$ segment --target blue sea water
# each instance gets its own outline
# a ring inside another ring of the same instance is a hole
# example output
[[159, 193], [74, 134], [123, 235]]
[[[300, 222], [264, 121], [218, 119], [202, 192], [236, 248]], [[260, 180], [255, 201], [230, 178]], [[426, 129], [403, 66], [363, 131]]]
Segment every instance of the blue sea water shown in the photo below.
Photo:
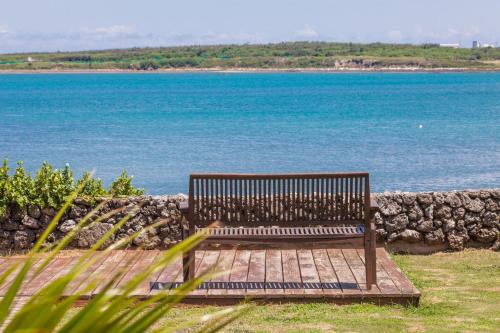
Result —
[[94, 169], [107, 185], [124, 168], [135, 176], [134, 183], [152, 194], [187, 192], [188, 174], [192, 172], [266, 172], [370, 171], [373, 191], [396, 190], [410, 191], [494, 187], [500, 187], [500, 74], [488, 73], [405, 74], [397, 73], [354, 73], [350, 74], [312, 73], [203, 73], [185, 74], [60, 74], [0, 75], [0, 158], [8, 158], [12, 167], [20, 159], [32, 171], [46, 160], [61, 168], [67, 162], [78, 172]]

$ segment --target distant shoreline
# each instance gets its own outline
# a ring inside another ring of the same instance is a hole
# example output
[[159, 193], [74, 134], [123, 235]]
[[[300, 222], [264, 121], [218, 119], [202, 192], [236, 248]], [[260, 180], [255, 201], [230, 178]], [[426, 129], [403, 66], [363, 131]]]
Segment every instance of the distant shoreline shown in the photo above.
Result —
[[13, 70], [8, 70], [0, 69], [0, 75], [3, 74], [115, 74], [122, 73], [127, 74], [182, 73], [295, 73], [293, 72], [302, 73], [448, 73], [471, 72], [486, 73], [491, 72], [496, 73], [500, 72], [500, 68], [491, 69], [469, 68], [430, 68], [396, 67], [389, 67], [385, 68], [371, 68], [367, 69], [355, 68], [265, 68], [181, 68], [177, 69], [173, 68], [150, 70], [107, 69], [46, 69], [48, 70], [41, 69], [29, 70], [31, 69]]

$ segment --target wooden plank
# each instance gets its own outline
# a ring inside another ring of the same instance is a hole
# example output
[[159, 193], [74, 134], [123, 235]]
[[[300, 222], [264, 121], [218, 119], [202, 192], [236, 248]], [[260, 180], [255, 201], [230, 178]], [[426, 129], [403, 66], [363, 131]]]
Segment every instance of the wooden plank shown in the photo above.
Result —
[[227, 282], [229, 282], [231, 273], [231, 269], [235, 258], [236, 250], [221, 250], [217, 264], [215, 268], [218, 275], [211, 279], [210, 282], [217, 285], [218, 288], [209, 289], [207, 294], [208, 296], [215, 295], [227, 295]]
[[357, 281], [360, 288], [363, 293], [372, 294], [380, 294], [380, 289], [375, 285], [373, 285], [372, 290], [366, 290], [366, 272], [364, 264], [361, 260], [357, 253], [356, 249], [341, 249], [342, 252], [348, 265]]
[[68, 257], [55, 257], [44, 269], [39, 275], [29, 281], [24, 285], [20, 291], [20, 295], [25, 296], [30, 296], [34, 294], [44, 287], [48, 283], [54, 279], [62, 273], [65, 266], [71, 262], [72, 258]]
[[[24, 257], [9, 257], [6, 264], [5, 269], [6, 271], [10, 266], [18, 264], [14, 271], [10, 273], [10, 274], [6, 279], [2, 285], [0, 287], [0, 296], [4, 296], [11, 284], [14, 280], [21, 269], [22, 266], [25, 259]], [[33, 265], [36, 265], [39, 260], [40, 262], [40, 257], [34, 259]]]
[[[151, 280], [151, 282], [164, 283], [172, 283], [179, 282], [177, 283], [183, 282], [182, 265], [182, 255], [179, 255], [168, 265], [161, 270], [155, 280]], [[156, 289], [150, 291], [150, 294], [156, 294], [160, 290]]]
[[387, 252], [382, 248], [377, 248], [377, 261], [381, 266], [387, 273], [394, 283], [400, 290], [402, 294], [421, 294], [418, 290], [390, 258]]
[[198, 277], [202, 275], [203, 274], [209, 273], [215, 269], [220, 254], [220, 250], [207, 250], [202, 253], [198, 254], [200, 261], [199, 263], [196, 263], [197, 268], [196, 269], [196, 275], [194, 276]]
[[[76, 294], [77, 291], [83, 289], [83, 287], [87, 285], [87, 280], [103, 263], [109, 256], [100, 256], [94, 263], [90, 265], [90, 267], [83, 272], [76, 276], [76, 278], [71, 281], [65, 289], [62, 296], [70, 296]], [[95, 255], [101, 255], [99, 253]]]
[[[58, 271], [57, 275], [53, 277], [53, 280], [69, 273], [72, 268], [77, 264], [79, 258], [75, 256], [71, 256], [73, 257], [70, 257], [70, 261]], [[38, 265], [37, 266], [42, 263], [40, 262], [36, 264]]]
[[321, 283], [315, 264], [312, 252], [311, 250], [299, 249], [301, 250], [297, 250], [297, 254], [301, 275], [302, 282], [304, 287], [304, 294], [309, 295], [322, 295], [323, 291], [321, 287]]
[[[173, 259], [173, 260], [170, 264], [163, 267], [157, 272], [152, 274], [152, 275], [147, 282], [144, 287], [148, 289], [146, 295], [150, 295], [153, 293], [158, 291], [158, 289], [152, 289], [152, 284], [156, 282], [183, 282], [182, 267], [182, 255], [180, 255]], [[160, 260], [163, 254], [162, 251], [158, 251], [158, 255], [156, 256], [155, 261]], [[175, 281], [177, 279], [180, 281]]]
[[[103, 263], [98, 268], [90, 277], [89, 282], [95, 281], [97, 284], [95, 288], [86, 295], [89, 297], [102, 292], [105, 286], [114, 276], [118, 272], [122, 271], [122, 277], [127, 271], [124, 267], [126, 266], [126, 262], [130, 260], [131, 257], [135, 257], [135, 251], [113, 251]], [[114, 284], [116, 285], [119, 281]]]
[[246, 290], [244, 285], [247, 281], [251, 254], [251, 250], [237, 250], [235, 256], [233, 265], [231, 271], [229, 280], [233, 285], [237, 285], [242, 284], [241, 288], [231, 288], [227, 290], [227, 295], [245, 295]]
[[12, 260], [16, 258], [8, 257], [0, 257], [0, 275], [4, 273], [10, 266], [16, 262], [20, 262], [21, 261], [20, 257], [18, 260]]
[[[196, 270], [196, 278], [202, 275], [210, 272], [215, 269], [220, 253], [220, 251], [216, 250], [207, 250], [203, 255], [200, 264]], [[207, 294], [207, 288], [199, 288], [194, 290], [190, 294], [190, 296], [196, 296], [205, 297]]]
[[259, 296], [265, 295], [265, 290], [263, 287], [265, 280], [265, 262], [266, 250], [252, 250], [251, 252], [249, 268], [247, 280], [247, 294], [254, 296], [260, 295]]
[[[165, 283], [174, 283], [177, 285], [183, 283], [182, 259], [182, 255], [179, 255], [176, 259], [164, 268], [160, 273], [157, 278], [154, 282]], [[197, 269], [198, 269], [205, 252], [206, 251], [195, 251], [195, 273]], [[150, 291], [150, 295], [154, 295], [162, 290], [155, 289]]]
[[[142, 281], [134, 290], [131, 294], [131, 296], [138, 297], [144, 297], [149, 295], [151, 287], [149, 282], [152, 280], [156, 280], [160, 272], [157, 272], [152, 274], [147, 278]], [[153, 264], [160, 254], [160, 250], [148, 250], [143, 252], [146, 253], [141, 257], [140, 262], [141, 260], [140, 266], [145, 270], [149, 269]]]
[[[106, 277], [112, 278], [113, 274], [114, 274], [122, 270], [123, 273], [120, 279], [115, 283], [114, 288], [122, 288], [132, 279], [139, 273], [143, 271], [141, 263], [146, 259], [147, 255], [147, 251], [141, 250], [134, 250], [136, 251], [129, 250], [127, 255], [116, 265], [119, 267], [113, 268], [111, 267], [110, 271], [105, 273]], [[106, 282], [109, 280], [106, 278]]]
[[302, 280], [300, 272], [299, 264], [297, 256], [297, 250], [293, 249], [283, 250], [282, 251], [283, 281], [285, 285], [284, 292], [286, 294], [303, 294], [304, 290], [302, 287]]
[[[0, 332], [4, 332], [4, 331], [8, 325], [18, 312], [29, 302], [31, 298], [26, 296], [16, 296], [12, 301], [12, 303], [8, 313], [6, 317], [0, 324]], [[0, 302], [2, 300], [1, 296], [0, 298]]]
[[[380, 265], [379, 258], [377, 258], [376, 273], [377, 271], [377, 285], [382, 293], [386, 296], [398, 296], [401, 292], [400, 290], [394, 283], [382, 266]], [[358, 255], [363, 263], [364, 265], [364, 250], [360, 249], [357, 249]]]
[[342, 290], [334, 270], [331, 264], [327, 251], [324, 249], [313, 249], [312, 251], [315, 263], [318, 273], [323, 289], [324, 294], [342, 294]]
[[[27, 284], [31, 281], [36, 271], [40, 266], [46, 258], [48, 256], [45, 254], [40, 254], [35, 257], [33, 262], [23, 281], [20, 290], [19, 288], [18, 296], [32, 296], [30, 295], [24, 295], [24, 289]], [[2, 287], [0, 292], [1, 296], [5, 294], [19, 272], [23, 263], [21, 263], [11, 274], [7, 279], [5, 283], [0, 287]], [[24, 258], [17, 258], [16, 262], [20, 262], [26, 259]], [[48, 265], [44, 267], [40, 273], [47, 269]]]
[[11, 284], [11, 283], [19, 272], [21, 268], [22, 264], [24, 258], [20, 257], [8, 257], [5, 262], [4, 265], [2, 274], [4, 272], [13, 265], [19, 264], [18, 265], [14, 270], [15, 271], [11, 272], [4, 282], [0, 287], [0, 296], [4, 296], [8, 288]]
[[340, 286], [342, 289], [343, 294], [359, 294], [360, 290], [359, 286], [342, 253], [341, 249], [327, 249], [327, 251], [330, 261], [338, 279]]
[[273, 249], [268, 249], [266, 255], [265, 279], [266, 287], [266, 295], [271, 296], [279, 296], [284, 294], [283, 285], [283, 276], [282, 257], [281, 250]]

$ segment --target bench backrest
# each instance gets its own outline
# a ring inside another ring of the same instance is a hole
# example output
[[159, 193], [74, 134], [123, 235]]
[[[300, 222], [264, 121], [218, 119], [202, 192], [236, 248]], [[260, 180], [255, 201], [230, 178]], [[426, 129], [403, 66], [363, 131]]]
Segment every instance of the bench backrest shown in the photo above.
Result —
[[195, 174], [190, 176], [189, 189], [189, 208], [188, 217], [192, 225], [203, 226], [209, 225], [215, 221], [220, 221], [229, 226], [296, 226], [342, 224], [356, 224], [363, 223], [369, 206], [370, 194], [368, 173], [319, 173], [317, 174]]

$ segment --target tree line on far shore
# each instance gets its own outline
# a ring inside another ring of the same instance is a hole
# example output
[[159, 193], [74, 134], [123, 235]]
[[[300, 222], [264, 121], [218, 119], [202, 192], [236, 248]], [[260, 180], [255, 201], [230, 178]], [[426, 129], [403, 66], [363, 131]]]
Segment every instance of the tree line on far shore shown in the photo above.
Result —
[[403, 67], [408, 66], [426, 68], [469, 68], [500, 69], [500, 48], [458, 48], [442, 47], [437, 44], [424, 44], [420, 45], [371, 43], [371, 44], [314, 42], [286, 42], [273, 44], [217, 45], [119, 49], [98, 51], [66, 52], [0, 55], [0, 69], [96, 69], [139, 70], [206, 68], [256, 68], [271, 69], [316, 68], [336, 68], [340, 67], [367, 68]]

